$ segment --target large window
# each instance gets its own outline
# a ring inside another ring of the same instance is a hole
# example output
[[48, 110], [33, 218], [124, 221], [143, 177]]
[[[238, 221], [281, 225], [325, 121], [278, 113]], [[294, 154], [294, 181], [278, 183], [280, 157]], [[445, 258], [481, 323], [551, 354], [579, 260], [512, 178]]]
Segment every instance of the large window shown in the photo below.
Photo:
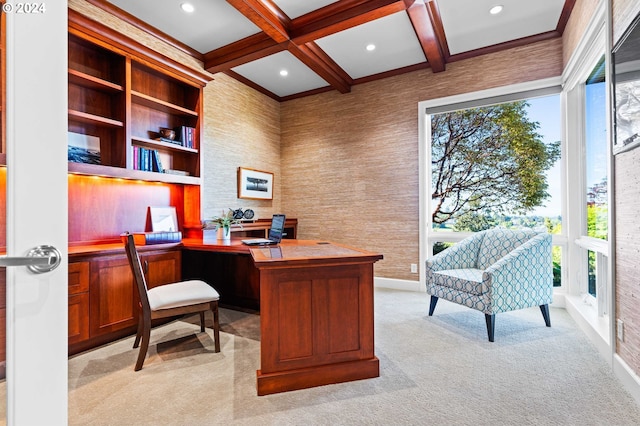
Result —
[[[561, 125], [560, 94], [555, 94], [432, 114], [429, 118], [431, 126], [431, 189], [431, 232], [475, 232], [499, 226], [509, 228], [535, 228], [558, 234], [562, 232], [561, 173], [560, 161], [561, 149]], [[554, 286], [561, 284], [561, 248], [554, 246]], [[448, 243], [441, 241], [434, 244], [433, 251], [437, 252], [446, 248]]]
[[[586, 207], [584, 211], [586, 227], [585, 233], [587, 237], [608, 240], [608, 193], [607, 189], [608, 173], [607, 166], [608, 162], [606, 118], [606, 92], [604, 66], [604, 56], [595, 67], [586, 81], [585, 86], [585, 183]], [[598, 265], [604, 266], [605, 262], [597, 260], [606, 254], [591, 250], [586, 250], [587, 262], [587, 293], [597, 298], [598, 292], [598, 286], [602, 287], [603, 282], [606, 278], [602, 271], [598, 271]]]

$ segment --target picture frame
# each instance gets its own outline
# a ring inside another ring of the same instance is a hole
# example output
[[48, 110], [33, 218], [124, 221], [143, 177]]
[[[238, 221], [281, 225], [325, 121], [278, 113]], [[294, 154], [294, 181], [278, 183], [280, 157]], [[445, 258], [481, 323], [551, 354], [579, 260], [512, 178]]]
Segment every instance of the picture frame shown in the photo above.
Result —
[[273, 186], [274, 174], [270, 172], [240, 167], [238, 169], [238, 180], [237, 184], [238, 192], [238, 198], [244, 199], [273, 200]]
[[68, 161], [73, 162], [91, 164], [101, 164], [100, 143], [100, 138], [94, 136], [72, 132], [68, 131]]
[[175, 206], [165, 207], [150, 207], [149, 208], [151, 218], [152, 232], [174, 232], [179, 231]]
[[640, 146], [640, 54], [637, 49], [640, 44], [640, 14], [638, 14], [626, 30], [612, 51], [611, 81], [613, 134], [612, 141], [612, 151], [614, 155], [633, 149]]

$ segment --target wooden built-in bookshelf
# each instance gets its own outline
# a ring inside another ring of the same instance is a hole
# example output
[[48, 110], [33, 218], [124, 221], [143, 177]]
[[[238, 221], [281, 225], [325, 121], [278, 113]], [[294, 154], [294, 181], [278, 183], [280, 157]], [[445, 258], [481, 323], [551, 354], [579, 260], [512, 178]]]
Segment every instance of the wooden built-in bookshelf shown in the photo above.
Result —
[[[158, 182], [196, 185], [200, 184], [200, 136], [202, 132], [203, 88], [211, 79], [206, 73], [197, 71], [164, 57], [96, 22], [70, 11], [69, 56], [69, 131], [100, 139], [100, 164], [69, 163], [69, 171], [75, 173]], [[171, 143], [159, 140], [160, 128], [178, 129], [182, 127], [193, 128], [193, 138], [189, 144]], [[142, 148], [153, 151], [157, 158], [158, 167], [150, 168], [135, 164], [136, 152]], [[157, 171], [159, 166], [168, 173]]]

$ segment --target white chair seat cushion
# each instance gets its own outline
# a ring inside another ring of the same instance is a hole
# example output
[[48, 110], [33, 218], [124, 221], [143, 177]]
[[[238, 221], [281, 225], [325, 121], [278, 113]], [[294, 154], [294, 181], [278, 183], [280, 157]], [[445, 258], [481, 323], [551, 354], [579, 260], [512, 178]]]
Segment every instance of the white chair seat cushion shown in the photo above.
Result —
[[475, 295], [482, 295], [487, 289], [483, 282], [483, 270], [471, 268], [464, 269], [454, 269], [437, 271], [433, 272], [433, 284], [451, 288]]
[[204, 281], [196, 280], [190, 280], [170, 284], [158, 286], [148, 290], [148, 297], [151, 310], [154, 311], [214, 301], [219, 300], [219, 296], [218, 292]]

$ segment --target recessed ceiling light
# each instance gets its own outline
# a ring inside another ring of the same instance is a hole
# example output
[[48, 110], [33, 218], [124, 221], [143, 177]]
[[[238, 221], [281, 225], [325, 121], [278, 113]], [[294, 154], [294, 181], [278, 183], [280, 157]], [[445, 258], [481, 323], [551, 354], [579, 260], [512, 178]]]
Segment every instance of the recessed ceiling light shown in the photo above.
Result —
[[288, 71], [286, 69], [282, 69], [279, 73], [282, 77], [286, 77], [288, 75]]
[[489, 12], [493, 15], [499, 14], [503, 10], [503, 6], [501, 5], [497, 5], [493, 7], [492, 7]]
[[376, 46], [373, 44], [369, 44], [366, 46], [366, 50], [368, 51], [372, 51], [376, 49]]
[[184, 12], [191, 13], [195, 11], [195, 9], [193, 5], [189, 3], [182, 3], [180, 7]]

